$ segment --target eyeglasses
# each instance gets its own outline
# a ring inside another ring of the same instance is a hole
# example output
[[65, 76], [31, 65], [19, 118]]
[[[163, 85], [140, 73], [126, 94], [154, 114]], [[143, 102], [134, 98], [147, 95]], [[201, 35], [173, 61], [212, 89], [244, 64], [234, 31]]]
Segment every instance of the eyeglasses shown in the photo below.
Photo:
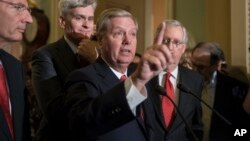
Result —
[[12, 8], [15, 8], [17, 12], [24, 12], [26, 10], [30, 13], [31, 13], [31, 9], [30, 8], [25, 6], [24, 4], [20, 3], [13, 3], [8, 1], [2, 0], [0, 0], [0, 2], [2, 2], [6, 4], [8, 4], [12, 6], [14, 7]]
[[185, 43], [177, 40], [172, 40], [171, 42], [171, 39], [167, 38], [168, 39], [164, 39], [162, 43], [168, 46], [170, 45], [170, 42], [172, 44], [174, 48], [178, 48], [179, 46], [180, 45]]

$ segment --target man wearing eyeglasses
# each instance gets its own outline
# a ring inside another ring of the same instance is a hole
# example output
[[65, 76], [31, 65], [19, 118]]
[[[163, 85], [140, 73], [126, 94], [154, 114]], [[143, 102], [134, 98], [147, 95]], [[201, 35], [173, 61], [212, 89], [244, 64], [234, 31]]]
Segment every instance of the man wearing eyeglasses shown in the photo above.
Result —
[[171, 53], [172, 63], [154, 79], [150, 81], [147, 85], [148, 98], [149, 100], [144, 103], [144, 119], [150, 121], [155, 121], [150, 126], [155, 133], [156, 133], [153, 140], [156, 141], [194, 141], [201, 140], [202, 136], [201, 107], [199, 101], [189, 94], [178, 87], [180, 84], [185, 87], [191, 90], [198, 97], [200, 96], [202, 91], [203, 81], [202, 77], [197, 73], [183, 66], [179, 65], [180, 59], [185, 51], [187, 42], [187, 32], [185, 28], [179, 21], [175, 20], [164, 20], [158, 28], [157, 33], [155, 39], [159, 39], [159, 35], [163, 34], [162, 45]]
[[0, 84], [0, 141], [31, 141], [30, 135], [29, 120], [27, 102], [27, 93], [25, 93], [25, 77], [23, 67], [20, 61], [19, 61], [11, 55], [4, 51], [3, 48], [15, 42], [21, 41], [23, 38], [23, 34], [25, 31], [27, 24], [30, 24], [33, 20], [26, 0], [0, 0], [0, 16], [1, 20], [0, 25]]

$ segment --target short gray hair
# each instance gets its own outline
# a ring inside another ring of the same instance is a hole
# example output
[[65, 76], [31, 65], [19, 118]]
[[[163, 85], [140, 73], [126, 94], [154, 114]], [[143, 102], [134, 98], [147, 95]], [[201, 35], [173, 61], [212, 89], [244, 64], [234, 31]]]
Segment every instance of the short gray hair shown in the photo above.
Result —
[[135, 17], [129, 12], [125, 10], [117, 8], [109, 8], [111, 9], [104, 10], [99, 17], [96, 24], [96, 33], [99, 41], [101, 39], [107, 30], [108, 24], [109, 24], [111, 19], [115, 17], [130, 17], [134, 22], [136, 26], [137, 31], [138, 29], [138, 23]]
[[59, 12], [60, 16], [64, 16], [67, 15], [70, 9], [78, 7], [86, 7], [90, 5], [92, 6], [95, 11], [97, 4], [96, 0], [60, 0], [59, 2], [58, 9], [59, 7]]

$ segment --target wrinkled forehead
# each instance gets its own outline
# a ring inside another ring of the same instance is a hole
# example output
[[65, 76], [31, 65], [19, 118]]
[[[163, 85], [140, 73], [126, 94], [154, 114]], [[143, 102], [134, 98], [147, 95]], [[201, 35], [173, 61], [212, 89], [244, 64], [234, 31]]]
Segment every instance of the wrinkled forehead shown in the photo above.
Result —
[[28, 1], [26, 0], [4, 0], [7, 1], [14, 3], [19, 3], [23, 4], [27, 6], [28, 5]]
[[109, 22], [107, 23], [110, 25], [120, 25], [125, 24], [123, 25], [128, 25], [136, 27], [136, 23], [135, 22], [131, 17], [125, 16], [120, 16], [118, 17], [114, 17], [110, 18]]
[[109, 19], [107, 23], [107, 26], [111, 26], [116, 25], [118, 26], [123, 24], [125, 25], [132, 26], [137, 30], [138, 28], [137, 23], [132, 17], [128, 16], [118, 16], [110, 18]]
[[169, 25], [168, 27], [167, 25], [164, 33], [164, 37], [167, 38], [165, 37], [169, 38], [174, 37], [174, 38], [178, 38], [180, 40], [184, 40], [184, 33], [182, 27], [180, 26]]
[[192, 61], [198, 63], [202, 64], [204, 63], [208, 64], [206, 63], [210, 63], [210, 59], [211, 55], [210, 53], [205, 51], [201, 49], [196, 49], [192, 54]]

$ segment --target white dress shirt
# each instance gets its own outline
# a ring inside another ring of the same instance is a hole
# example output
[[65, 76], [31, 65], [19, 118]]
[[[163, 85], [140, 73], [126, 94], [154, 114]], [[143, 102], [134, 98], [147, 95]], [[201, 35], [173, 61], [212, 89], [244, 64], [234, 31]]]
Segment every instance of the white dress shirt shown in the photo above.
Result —
[[[128, 77], [125, 81], [124, 86], [125, 84], [126, 95], [127, 101], [130, 108], [134, 115], [136, 115], [136, 107], [141, 103], [147, 98], [147, 92], [145, 86], [144, 88], [142, 92], [141, 92], [134, 86], [130, 77]], [[110, 68], [114, 74], [118, 77], [116, 78], [120, 79], [120, 77], [125, 74], [123, 74], [117, 71], [110, 67]], [[127, 76], [127, 71], [126, 69], [125, 75]]]

